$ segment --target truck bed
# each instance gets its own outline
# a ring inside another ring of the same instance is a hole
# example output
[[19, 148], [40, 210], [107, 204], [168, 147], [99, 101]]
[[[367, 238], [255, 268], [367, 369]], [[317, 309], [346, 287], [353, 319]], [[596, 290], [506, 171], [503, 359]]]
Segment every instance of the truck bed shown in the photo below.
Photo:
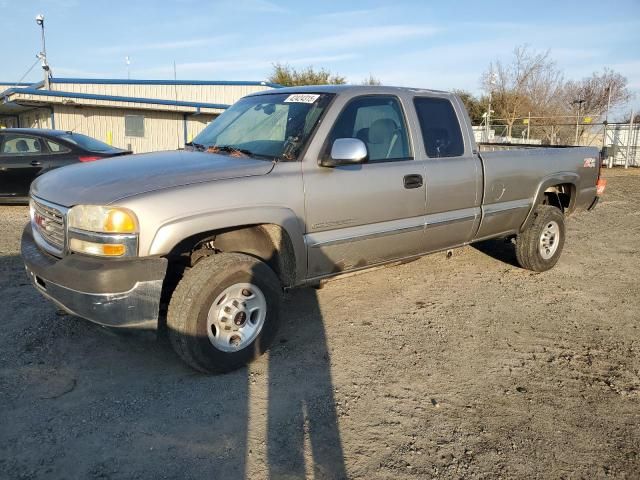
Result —
[[566, 213], [588, 208], [596, 195], [596, 184], [599, 168], [599, 154], [597, 149], [592, 147], [550, 147], [490, 144], [482, 144], [480, 148], [483, 168], [484, 180], [483, 221], [475, 238], [480, 239], [496, 234], [500, 230], [517, 230], [526, 219], [532, 207], [539, 199], [537, 198], [546, 188], [564, 183], [571, 197]]

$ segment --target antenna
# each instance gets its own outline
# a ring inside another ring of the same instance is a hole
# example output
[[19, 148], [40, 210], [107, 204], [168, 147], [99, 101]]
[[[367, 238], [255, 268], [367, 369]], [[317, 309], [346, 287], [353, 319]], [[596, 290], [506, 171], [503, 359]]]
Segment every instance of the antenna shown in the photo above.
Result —
[[125, 56], [125, 62], [127, 70], [127, 79], [130, 79], [130, 69], [131, 59], [129, 56]]

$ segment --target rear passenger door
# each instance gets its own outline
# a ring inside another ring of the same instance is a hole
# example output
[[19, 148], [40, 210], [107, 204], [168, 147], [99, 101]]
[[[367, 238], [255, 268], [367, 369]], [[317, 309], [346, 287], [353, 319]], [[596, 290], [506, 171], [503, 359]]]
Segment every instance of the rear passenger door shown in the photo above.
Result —
[[346, 271], [416, 254], [422, 251], [425, 207], [424, 162], [415, 161], [406, 109], [399, 97], [392, 95], [365, 95], [346, 101], [335, 120], [331, 117], [325, 119], [325, 125], [332, 125], [319, 155], [329, 156], [333, 141], [338, 138], [360, 138], [367, 147], [369, 158], [367, 163], [330, 168], [319, 166], [317, 156], [305, 158], [303, 170], [307, 232], [308, 270], [310, 278]]
[[74, 151], [71, 147], [60, 141], [54, 138], [43, 138], [43, 142], [48, 149], [49, 154], [48, 157], [47, 170], [57, 168], [75, 163], [78, 163], [78, 153]]
[[470, 241], [478, 228], [481, 216], [482, 186], [482, 166], [477, 153], [473, 151], [473, 144], [460, 127], [462, 120], [466, 118], [466, 113], [461, 105], [452, 102], [448, 96], [415, 96], [414, 103], [422, 138], [420, 154], [426, 161], [426, 232], [425, 237], [426, 251], [435, 251], [464, 244]]
[[0, 195], [4, 197], [24, 197], [28, 196], [30, 184], [46, 165], [47, 151], [40, 138], [31, 135], [9, 133], [0, 135]]

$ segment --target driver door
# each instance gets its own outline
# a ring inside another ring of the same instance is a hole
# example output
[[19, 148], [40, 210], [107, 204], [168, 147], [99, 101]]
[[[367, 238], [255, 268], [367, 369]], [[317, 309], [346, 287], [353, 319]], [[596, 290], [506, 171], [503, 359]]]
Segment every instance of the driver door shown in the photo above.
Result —
[[304, 177], [307, 234], [305, 238], [308, 252], [308, 278], [314, 278], [361, 268], [392, 260], [419, 254], [423, 249], [426, 200], [424, 177], [425, 161], [414, 159], [410, 141], [409, 128], [400, 98], [392, 95], [369, 95], [356, 97], [347, 103], [335, 121], [321, 155], [329, 155], [333, 141], [338, 138], [360, 138], [368, 149], [368, 162], [356, 165], [345, 165], [332, 168], [322, 167], [316, 162], [305, 162]]

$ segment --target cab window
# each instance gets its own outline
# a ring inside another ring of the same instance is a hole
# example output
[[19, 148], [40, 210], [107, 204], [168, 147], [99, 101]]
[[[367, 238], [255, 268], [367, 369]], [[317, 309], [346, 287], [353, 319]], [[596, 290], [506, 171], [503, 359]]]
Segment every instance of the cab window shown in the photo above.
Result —
[[424, 144], [428, 157], [433, 158], [451, 157], [462, 156], [464, 153], [464, 144], [459, 121], [452, 104], [449, 100], [441, 98], [427, 97], [415, 97], [414, 102], [421, 129]]
[[385, 162], [412, 159], [408, 136], [406, 123], [400, 103], [396, 97], [376, 95], [359, 97], [351, 101], [343, 110], [335, 123], [329, 138], [326, 155], [329, 155], [334, 141], [339, 138], [357, 138], [363, 141], [367, 147], [370, 162]]

